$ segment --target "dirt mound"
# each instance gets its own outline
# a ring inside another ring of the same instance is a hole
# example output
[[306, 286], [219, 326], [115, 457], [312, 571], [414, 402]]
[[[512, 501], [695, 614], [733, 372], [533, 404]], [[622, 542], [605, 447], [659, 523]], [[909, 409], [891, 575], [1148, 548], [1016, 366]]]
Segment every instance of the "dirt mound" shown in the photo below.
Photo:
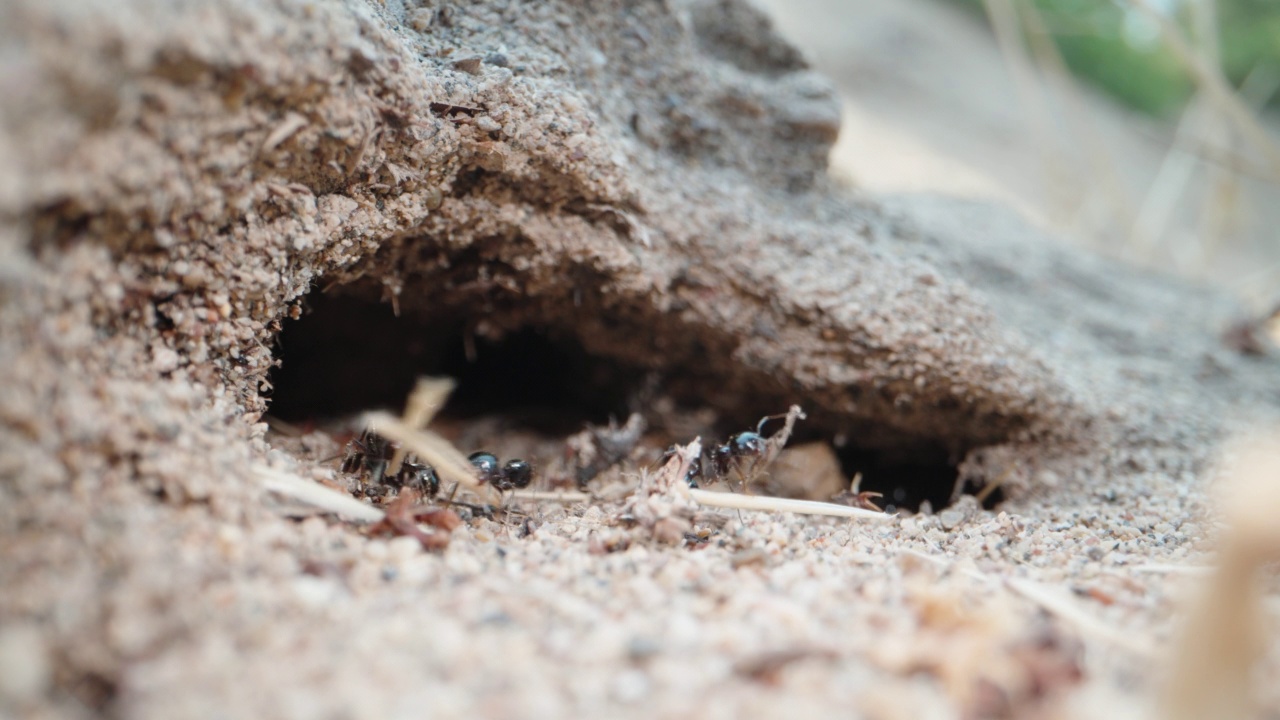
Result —
[[[465, 378], [492, 411], [549, 375], [543, 393], [587, 418], [618, 411], [648, 387], [684, 407], [712, 407], [727, 428], [799, 402], [811, 416], [802, 432], [891, 468], [923, 463], [1023, 491], [1045, 478], [1060, 495], [1146, 473], [1185, 483], [1211, 453], [1227, 408], [1270, 413], [1279, 402], [1274, 359], [1241, 358], [1218, 341], [1235, 308], [1214, 293], [1119, 268], [1053, 246], [1000, 211], [921, 197], [878, 203], [848, 197], [825, 181], [825, 158], [840, 123], [830, 87], [747, 6], [731, 2], [598, 6], [488, 2], [464, 6], [342, 3], [22, 2], [0, 7], [0, 258], [0, 415], [6, 480], [0, 518], [5, 540], [0, 613], [38, 621], [60, 699], [94, 703], [114, 698], [130, 666], [172, 651], [217, 653], [201, 624], [218, 612], [218, 597], [184, 598], [182, 587], [207, 587], [225, 576], [292, 577], [301, 571], [291, 527], [263, 512], [249, 463], [271, 455], [260, 421], [276, 392], [282, 412], [303, 420], [393, 401], [416, 373], [468, 371], [467, 348], [478, 342], [502, 360]], [[277, 620], [288, 615], [264, 587], [237, 598], [257, 597]], [[247, 621], [247, 604], [219, 622]], [[525, 383], [501, 379], [532, 368]]]

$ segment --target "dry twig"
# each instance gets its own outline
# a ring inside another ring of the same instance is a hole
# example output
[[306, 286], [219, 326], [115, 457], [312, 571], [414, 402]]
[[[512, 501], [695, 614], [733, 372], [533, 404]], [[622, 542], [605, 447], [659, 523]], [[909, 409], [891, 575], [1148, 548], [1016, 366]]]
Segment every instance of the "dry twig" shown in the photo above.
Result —
[[[408, 396], [402, 419], [405, 425], [415, 430], [421, 430], [427, 426], [443, 406], [457, 384], [450, 378], [419, 378], [414, 388]], [[408, 451], [403, 447], [396, 449], [387, 471], [391, 476], [397, 474]]]
[[456, 483], [479, 494], [485, 494], [486, 488], [478, 479], [472, 466], [465, 456], [443, 437], [431, 431], [415, 429], [398, 418], [385, 412], [378, 411], [367, 413], [363, 419], [365, 425], [378, 434], [400, 443], [405, 448], [414, 452], [424, 461], [434, 467], [442, 479]]
[[1173, 663], [1169, 686], [1163, 698], [1162, 717], [1178, 720], [1209, 717], [1232, 720], [1256, 717], [1258, 709], [1251, 684], [1253, 666], [1263, 651], [1266, 635], [1260, 577], [1262, 567], [1280, 558], [1280, 528], [1274, 520], [1280, 513], [1280, 452], [1274, 436], [1264, 440], [1238, 460], [1238, 468], [1223, 492], [1224, 515], [1230, 523], [1219, 540], [1219, 559], [1190, 614]]
[[736, 509], [853, 518], [877, 521], [885, 521], [895, 519], [896, 515], [832, 503], [765, 496], [715, 492], [691, 488], [688, 493], [701, 506]]
[[367, 522], [376, 522], [384, 517], [384, 511], [313, 481], [264, 465], [253, 465], [252, 471], [268, 490], [351, 520]]

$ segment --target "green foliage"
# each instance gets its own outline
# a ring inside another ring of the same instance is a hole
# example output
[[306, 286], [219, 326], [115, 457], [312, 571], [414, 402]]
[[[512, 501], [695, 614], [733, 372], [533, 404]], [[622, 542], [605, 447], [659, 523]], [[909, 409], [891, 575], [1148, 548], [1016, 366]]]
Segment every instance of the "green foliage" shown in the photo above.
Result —
[[1174, 56], [1158, 46], [1147, 49], [1134, 48], [1119, 34], [1111, 36], [1070, 35], [1054, 37], [1065, 62], [1075, 74], [1088, 80], [1139, 111], [1158, 116], [1168, 115], [1181, 107], [1192, 91], [1190, 80]]
[[[1257, 66], [1268, 66], [1275, 72], [1280, 72], [1280, 3], [1275, 0], [1219, 0], [1219, 22], [1222, 39], [1222, 60], [1225, 72], [1232, 81], [1238, 84]], [[1273, 98], [1276, 103], [1280, 98]]]
[[[1078, 76], [1096, 85], [1137, 110], [1157, 116], [1167, 115], [1178, 110], [1194, 89], [1190, 76], [1158, 37], [1146, 42], [1126, 31], [1126, 22], [1133, 24], [1127, 0], [1013, 0], [1014, 4], [1033, 3], [1068, 67]], [[1269, 66], [1280, 73], [1280, 3], [1276, 0], [1216, 0], [1223, 70], [1229, 79], [1238, 85], [1257, 65]], [[982, 0], [956, 0], [964, 6], [982, 14]]]

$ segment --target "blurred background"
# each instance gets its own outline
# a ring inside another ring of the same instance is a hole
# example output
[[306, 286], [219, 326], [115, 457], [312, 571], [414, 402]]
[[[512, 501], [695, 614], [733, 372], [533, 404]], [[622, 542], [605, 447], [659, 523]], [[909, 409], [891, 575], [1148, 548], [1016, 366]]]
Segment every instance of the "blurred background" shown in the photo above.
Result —
[[1280, 302], [1280, 0], [756, 0], [776, 21], [779, 31], [804, 50], [817, 69], [835, 81], [844, 102], [843, 131], [832, 156], [833, 171], [845, 181], [872, 193], [934, 192], [1003, 201], [1058, 236], [1125, 260], [1231, 288], [1255, 311], [1266, 314]]

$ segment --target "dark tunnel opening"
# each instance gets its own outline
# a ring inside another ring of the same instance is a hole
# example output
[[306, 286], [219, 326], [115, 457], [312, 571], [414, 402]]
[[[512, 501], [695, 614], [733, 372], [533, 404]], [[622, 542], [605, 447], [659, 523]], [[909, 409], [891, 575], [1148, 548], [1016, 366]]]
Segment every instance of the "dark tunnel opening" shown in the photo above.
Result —
[[[469, 319], [459, 314], [407, 314], [398, 317], [390, 305], [353, 296], [315, 292], [304, 300], [307, 311], [297, 321], [287, 321], [276, 341], [279, 365], [271, 375], [270, 415], [296, 425], [342, 419], [370, 409], [385, 409], [399, 413], [418, 376], [449, 376], [458, 383], [442, 416], [458, 420], [500, 415], [505, 427], [528, 429], [549, 437], [566, 436], [581, 430], [586, 422], [598, 425], [627, 417], [647, 383], [647, 370], [587, 353], [575, 339], [544, 328], [526, 327], [492, 341], [472, 334]], [[943, 448], [920, 442], [903, 449], [868, 448], [847, 442], [832, 428], [801, 421], [792, 443], [817, 440], [832, 441], [846, 479], [861, 475], [860, 491], [882, 493], [877, 503], [889, 511], [941, 510], [950, 504], [957, 480], [959, 457]], [[754, 426], [757, 418], [721, 417], [716, 424], [724, 436]], [[998, 489], [986, 498], [983, 506], [993, 507], [1004, 499]], [[696, 397], [680, 397], [692, 409], [706, 404]], [[681, 387], [698, 387], [700, 383], [675, 382]]]
[[[952, 504], [959, 474], [957, 458], [945, 448], [921, 446], [906, 450], [876, 450], [847, 445], [836, 450], [846, 477], [861, 476], [859, 490], [863, 492], [877, 492], [882, 496], [873, 501], [888, 512], [931, 510], [940, 510]], [[997, 488], [985, 498], [982, 505], [990, 510], [1004, 500], [1003, 493]], [[972, 487], [961, 490], [972, 494]]]
[[539, 328], [523, 328], [494, 341], [472, 335], [465, 319], [458, 317], [396, 316], [390, 305], [343, 296], [313, 294], [307, 298], [308, 312], [298, 320], [287, 323], [278, 338], [278, 366], [272, 374], [271, 416], [293, 423], [341, 418], [378, 407], [398, 413], [418, 376], [448, 376], [458, 383], [445, 411], [447, 417], [470, 418], [499, 413], [514, 424], [548, 434], [577, 432], [585, 422], [602, 423], [612, 417], [626, 417], [628, 399], [643, 376], [642, 371], [588, 355], [574, 340]]

